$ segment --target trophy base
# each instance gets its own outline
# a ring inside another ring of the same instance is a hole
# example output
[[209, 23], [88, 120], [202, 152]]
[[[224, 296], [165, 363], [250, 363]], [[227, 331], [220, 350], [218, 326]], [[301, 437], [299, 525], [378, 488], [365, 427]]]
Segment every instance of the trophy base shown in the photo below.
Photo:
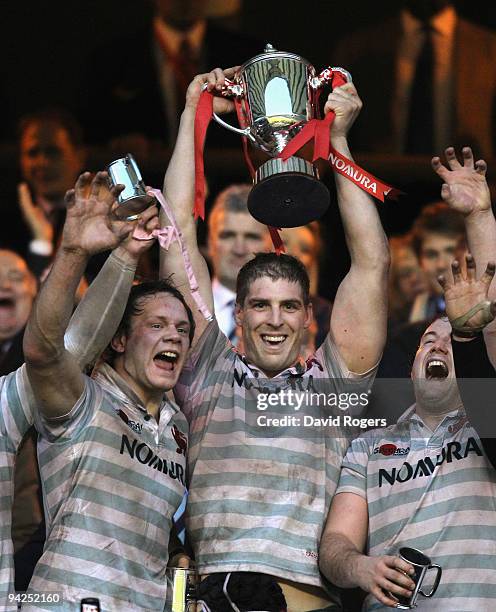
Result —
[[261, 166], [256, 173], [255, 184], [248, 197], [248, 208], [252, 216], [261, 223], [275, 227], [289, 228], [303, 226], [321, 217], [326, 211], [330, 203], [330, 195], [328, 189], [318, 178], [317, 172], [313, 165], [303, 159], [295, 157], [291, 157], [286, 161], [276, 158], [268, 161]]
[[138, 196], [129, 198], [121, 203], [119, 203], [114, 212], [119, 219], [126, 220], [134, 220], [138, 215], [149, 207], [156, 198], [147, 195], [143, 196]]

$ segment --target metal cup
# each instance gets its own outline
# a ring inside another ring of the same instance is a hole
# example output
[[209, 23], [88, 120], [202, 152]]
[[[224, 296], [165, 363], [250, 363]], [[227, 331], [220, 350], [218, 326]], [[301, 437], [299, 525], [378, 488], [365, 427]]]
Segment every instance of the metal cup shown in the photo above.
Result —
[[[420, 551], [416, 549], [407, 547], [402, 547], [399, 551], [399, 557], [414, 567], [415, 575], [408, 575], [416, 585], [414, 591], [410, 597], [396, 596], [398, 600], [396, 608], [401, 609], [411, 609], [416, 607], [416, 602], [419, 595], [429, 598], [435, 594], [440, 582], [442, 574], [442, 568], [438, 565], [432, 563], [430, 558]], [[436, 576], [433, 587], [430, 592], [426, 593], [421, 590], [422, 583], [429, 569], [436, 569]]]
[[134, 220], [136, 216], [150, 206], [154, 198], [148, 195], [138, 166], [134, 158], [131, 154], [127, 155], [112, 162], [107, 166], [107, 170], [111, 187], [121, 183], [125, 188], [120, 194], [117, 200], [119, 205], [115, 212], [118, 217], [123, 219]]
[[170, 612], [196, 612], [196, 606], [198, 595], [199, 575], [195, 569], [172, 568], [168, 568], [166, 572], [167, 586], [165, 611]]
[[322, 86], [329, 82], [332, 71], [338, 70], [351, 82], [351, 74], [340, 68], [327, 69], [316, 75], [315, 68], [305, 59], [295, 54], [276, 50], [272, 45], [267, 44], [263, 52], [244, 63], [235, 74], [233, 80], [227, 80], [223, 96], [236, 98], [240, 129], [228, 124], [215, 114], [214, 119], [222, 126], [245, 137], [254, 145], [272, 158], [259, 167], [254, 178], [254, 187], [249, 195], [248, 207], [253, 217], [265, 224], [280, 227], [295, 227], [305, 225], [323, 215], [330, 204], [329, 190], [318, 179], [317, 169], [309, 162], [295, 155], [284, 161], [276, 157], [303, 128], [312, 118], [317, 118], [319, 111], [318, 101]]

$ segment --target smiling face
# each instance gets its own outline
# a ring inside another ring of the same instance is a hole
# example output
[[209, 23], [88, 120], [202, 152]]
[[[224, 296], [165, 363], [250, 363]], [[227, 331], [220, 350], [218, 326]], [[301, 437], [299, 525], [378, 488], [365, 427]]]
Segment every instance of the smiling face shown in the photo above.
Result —
[[142, 311], [131, 318], [129, 331], [120, 333], [113, 338], [112, 347], [118, 354], [114, 361], [114, 368], [145, 402], [161, 396], [164, 391], [168, 391], [176, 384], [190, 345], [189, 337], [190, 327], [186, 310], [181, 302], [170, 294], [163, 292], [141, 298], [139, 305]]
[[268, 377], [272, 377], [296, 363], [305, 330], [309, 328], [312, 318], [311, 305], [305, 306], [301, 286], [297, 283], [283, 279], [273, 280], [268, 277], [255, 279], [250, 285], [243, 305], [236, 304], [236, 322], [242, 329], [244, 347], [247, 359], [265, 373]]
[[431, 414], [441, 414], [458, 409], [461, 405], [454, 366], [451, 342], [451, 325], [447, 319], [438, 319], [429, 326], [422, 337], [415, 359], [411, 375], [413, 382], [417, 405]]
[[211, 229], [208, 240], [209, 254], [211, 258], [214, 274], [223, 285], [234, 291], [236, 284], [236, 279], [239, 271], [243, 265], [253, 258], [255, 253], [266, 249], [268, 245], [268, 233], [266, 227], [254, 219], [250, 214], [242, 212], [232, 212], [228, 210], [220, 210], [216, 220]]
[[5, 250], [0, 250], [0, 341], [7, 340], [16, 335], [25, 325], [29, 316], [36, 291], [36, 282], [23, 259], [15, 253]]

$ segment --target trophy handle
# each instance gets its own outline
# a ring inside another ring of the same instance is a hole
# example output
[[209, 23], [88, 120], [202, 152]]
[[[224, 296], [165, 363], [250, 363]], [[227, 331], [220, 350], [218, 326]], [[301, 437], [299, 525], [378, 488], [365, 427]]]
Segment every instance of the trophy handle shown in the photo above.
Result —
[[[242, 85], [230, 80], [230, 79], [225, 78], [225, 85], [219, 95], [223, 97], [228, 97], [241, 98], [243, 95], [243, 89]], [[249, 139], [253, 142], [257, 142], [252, 134], [250, 128], [248, 127], [244, 129], [238, 128], [229, 124], [221, 119], [216, 113], [213, 113], [213, 118], [218, 124], [231, 131]], [[202, 88], [206, 89], [206, 84]]]
[[352, 77], [350, 73], [343, 68], [339, 67], [328, 67], [321, 71], [321, 73], [310, 80], [310, 84], [314, 89], [318, 89], [327, 84], [331, 83], [335, 74], [335, 73], [339, 73], [339, 80], [343, 80], [345, 82], [352, 82]]

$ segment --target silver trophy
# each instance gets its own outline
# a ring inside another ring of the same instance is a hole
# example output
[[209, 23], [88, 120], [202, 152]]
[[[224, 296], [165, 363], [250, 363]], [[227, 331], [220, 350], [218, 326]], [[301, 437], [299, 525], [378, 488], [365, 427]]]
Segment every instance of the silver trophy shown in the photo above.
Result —
[[235, 98], [241, 129], [230, 125], [214, 114], [214, 119], [222, 126], [245, 137], [256, 147], [272, 157], [259, 167], [254, 178], [254, 185], [248, 200], [248, 207], [253, 217], [265, 224], [278, 227], [295, 227], [304, 225], [322, 216], [328, 208], [330, 201], [329, 191], [319, 179], [317, 169], [311, 163], [300, 157], [293, 156], [285, 161], [277, 158], [286, 146], [303, 128], [311, 119], [318, 118], [319, 110], [318, 102], [322, 88], [329, 81], [333, 71], [340, 71], [347, 81], [351, 81], [351, 74], [340, 68], [327, 69], [317, 75], [314, 67], [305, 59], [293, 53], [279, 51], [267, 43], [263, 53], [250, 59], [239, 68], [232, 81], [227, 79], [223, 96]]
[[135, 220], [140, 213], [150, 206], [154, 199], [152, 196], [147, 195], [146, 188], [137, 164], [134, 158], [131, 154], [127, 155], [112, 162], [107, 166], [107, 170], [111, 187], [121, 183], [125, 188], [120, 194], [117, 200], [119, 205], [116, 211], [117, 216], [129, 220]]

